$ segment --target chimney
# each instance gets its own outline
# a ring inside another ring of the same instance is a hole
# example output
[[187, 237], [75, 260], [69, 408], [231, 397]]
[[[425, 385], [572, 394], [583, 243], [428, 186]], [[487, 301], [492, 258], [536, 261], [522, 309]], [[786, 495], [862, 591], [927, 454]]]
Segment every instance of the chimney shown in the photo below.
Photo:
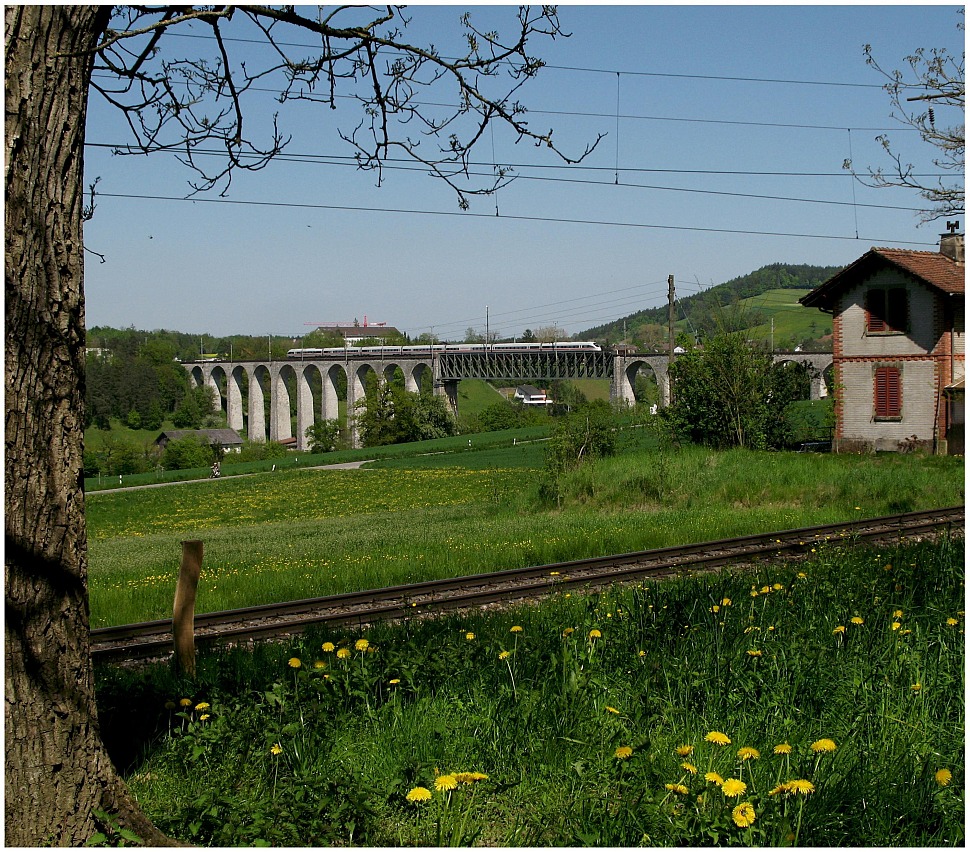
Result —
[[940, 235], [940, 253], [948, 257], [962, 266], [965, 262], [964, 235], [955, 232], [959, 227], [959, 221], [947, 222], [948, 233]]

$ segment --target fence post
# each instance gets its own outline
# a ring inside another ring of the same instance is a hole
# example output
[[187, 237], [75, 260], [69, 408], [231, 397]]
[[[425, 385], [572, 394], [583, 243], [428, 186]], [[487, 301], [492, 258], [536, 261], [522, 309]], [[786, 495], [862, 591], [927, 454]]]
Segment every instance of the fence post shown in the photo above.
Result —
[[203, 542], [199, 540], [182, 541], [182, 554], [173, 609], [173, 633], [176, 669], [184, 672], [191, 677], [195, 676], [194, 614], [197, 588], [203, 556]]

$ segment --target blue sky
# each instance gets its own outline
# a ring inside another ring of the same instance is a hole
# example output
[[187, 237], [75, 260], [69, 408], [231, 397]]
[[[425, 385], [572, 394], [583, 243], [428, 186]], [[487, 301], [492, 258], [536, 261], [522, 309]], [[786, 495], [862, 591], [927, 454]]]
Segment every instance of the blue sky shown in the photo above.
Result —
[[[195, 333], [301, 335], [318, 322], [385, 322], [413, 335], [429, 331], [447, 339], [461, 339], [469, 327], [509, 336], [554, 324], [571, 334], [666, 301], [667, 275], [674, 275], [679, 295], [686, 295], [776, 262], [828, 265], [850, 263], [874, 245], [933, 250], [946, 223], [917, 224], [918, 195], [905, 189], [873, 190], [853, 181], [841, 167], [850, 156], [858, 170], [889, 165], [874, 137], [885, 131], [920, 171], [931, 170], [931, 150], [893, 119], [881, 76], [864, 63], [865, 43], [885, 68], [903, 68], [903, 58], [919, 47], [964, 50], [955, 5], [827, 6], [560, 6], [560, 22], [571, 38], [532, 44], [548, 66], [518, 94], [537, 130], [551, 127], [564, 153], [579, 153], [601, 133], [608, 134], [582, 164], [562, 169], [552, 155], [497, 128], [474, 158], [488, 171], [494, 163], [516, 165], [517, 181], [490, 197], [472, 198], [470, 211], [460, 212], [453, 189], [418, 171], [389, 169], [380, 188], [373, 175], [344, 166], [280, 160], [259, 173], [237, 175], [225, 199], [214, 193], [184, 201], [192, 174], [167, 154], [119, 158], [97, 144], [121, 144], [129, 138], [117, 115], [93, 94], [89, 114], [86, 181], [99, 177], [97, 211], [85, 229], [87, 324], [163, 328]], [[347, 110], [275, 104], [268, 94], [255, 103], [249, 124], [259, 130], [276, 109], [292, 155], [350, 155], [336, 133], [354, 122]], [[469, 6], [413, 6], [410, 40], [430, 38], [444, 55], [460, 33], [458, 18]], [[515, 20], [512, 6], [471, 7], [473, 19], [503, 31]], [[170, 58], [209, 49], [210, 42], [174, 37], [162, 46]]]

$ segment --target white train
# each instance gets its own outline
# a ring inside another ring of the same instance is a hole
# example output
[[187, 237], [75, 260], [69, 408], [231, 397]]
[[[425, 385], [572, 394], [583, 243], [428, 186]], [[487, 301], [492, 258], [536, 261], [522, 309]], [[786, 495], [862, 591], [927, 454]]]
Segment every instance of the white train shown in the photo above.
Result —
[[380, 346], [315, 348], [295, 348], [287, 351], [287, 358], [294, 359], [332, 358], [336, 357], [363, 356], [409, 355], [418, 357], [436, 352], [440, 353], [509, 352], [553, 352], [602, 351], [599, 344], [589, 341], [561, 341], [563, 342], [505, 343], [455, 343], [427, 345]]

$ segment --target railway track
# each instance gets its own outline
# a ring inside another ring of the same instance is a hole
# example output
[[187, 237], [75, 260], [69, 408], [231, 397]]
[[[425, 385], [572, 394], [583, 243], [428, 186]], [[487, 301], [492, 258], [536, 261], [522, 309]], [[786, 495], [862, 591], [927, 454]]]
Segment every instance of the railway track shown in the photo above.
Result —
[[[873, 541], [964, 529], [965, 506], [894, 515], [686, 545], [481, 574], [197, 615], [195, 619], [195, 642], [200, 647], [219, 642], [241, 642], [299, 632], [312, 624], [357, 625], [521, 600], [571, 588], [590, 588], [645, 579], [656, 579], [715, 569], [720, 566], [802, 554], [821, 544]], [[104, 662], [164, 656], [172, 651], [172, 620], [164, 620], [91, 630], [92, 656]]]

